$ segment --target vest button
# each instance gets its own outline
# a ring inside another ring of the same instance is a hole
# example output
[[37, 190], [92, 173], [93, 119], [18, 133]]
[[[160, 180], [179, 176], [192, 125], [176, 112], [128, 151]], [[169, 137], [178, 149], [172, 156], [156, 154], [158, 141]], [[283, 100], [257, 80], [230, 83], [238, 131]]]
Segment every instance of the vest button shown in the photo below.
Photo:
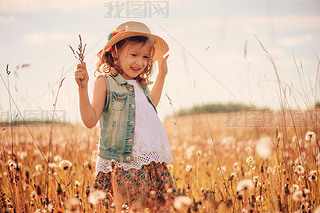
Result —
[[135, 123], [132, 121], [130, 121], [129, 124], [132, 125]]
[[135, 105], [132, 104], [131, 107], [133, 109], [135, 109]]
[[132, 143], [132, 139], [130, 139], [129, 138], [128, 143]]
[[129, 161], [130, 159], [130, 157], [126, 157], [126, 160]]
[[131, 91], [133, 90], [133, 87], [130, 86], [128, 89]]

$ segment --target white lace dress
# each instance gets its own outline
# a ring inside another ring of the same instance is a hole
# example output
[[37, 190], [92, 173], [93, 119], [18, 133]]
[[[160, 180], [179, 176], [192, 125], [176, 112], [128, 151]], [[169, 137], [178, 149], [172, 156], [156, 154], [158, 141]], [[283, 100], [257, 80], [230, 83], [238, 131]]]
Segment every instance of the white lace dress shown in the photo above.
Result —
[[[117, 162], [117, 167], [123, 167], [124, 170], [135, 169], [140, 169], [143, 165], [147, 165], [153, 161], [157, 163], [159, 162], [172, 163], [173, 159], [171, 152], [170, 145], [165, 131], [160, 119], [152, 106], [148, 101], [143, 91], [143, 88], [134, 80], [128, 80], [128, 83], [134, 86], [135, 96], [136, 114], [135, 119], [134, 140], [132, 150], [133, 158], [131, 163], [121, 163]], [[110, 166], [111, 162], [98, 156], [96, 166], [96, 172], [98, 173], [101, 171], [107, 173], [111, 171]]]

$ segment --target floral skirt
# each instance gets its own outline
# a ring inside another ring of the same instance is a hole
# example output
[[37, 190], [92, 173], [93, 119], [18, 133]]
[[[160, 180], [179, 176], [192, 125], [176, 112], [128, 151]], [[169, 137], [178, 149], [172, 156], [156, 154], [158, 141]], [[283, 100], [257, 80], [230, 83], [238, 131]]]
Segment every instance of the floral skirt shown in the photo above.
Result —
[[[103, 172], [99, 172], [96, 177], [95, 183], [98, 188], [107, 192], [114, 196], [114, 190], [117, 190], [117, 193], [121, 193], [124, 198], [125, 196], [126, 204], [130, 206], [135, 203], [139, 203], [141, 205], [147, 206], [155, 202], [159, 205], [163, 205], [173, 199], [176, 193], [176, 189], [174, 185], [173, 179], [165, 163], [158, 163], [152, 162], [147, 165], [143, 165], [140, 170], [132, 169], [126, 171], [121, 168], [116, 168], [114, 172], [105, 173]], [[109, 206], [111, 202], [109, 198], [109, 201], [105, 202], [105, 205]], [[112, 179], [112, 175], [116, 175], [113, 181]], [[116, 187], [112, 185], [112, 182], [115, 183]]]

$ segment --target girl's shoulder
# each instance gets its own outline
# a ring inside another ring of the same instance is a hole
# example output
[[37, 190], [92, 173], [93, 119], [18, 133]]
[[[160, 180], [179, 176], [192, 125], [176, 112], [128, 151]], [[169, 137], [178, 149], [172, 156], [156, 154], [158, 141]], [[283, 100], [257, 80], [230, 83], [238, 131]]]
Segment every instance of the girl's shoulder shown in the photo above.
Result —
[[97, 77], [95, 81], [95, 88], [103, 89], [103, 90], [107, 89], [108, 85], [107, 87], [107, 77], [108, 79], [107, 75], [103, 74], [102, 74], [98, 76]]
[[108, 73], [104, 74], [100, 74], [100, 75], [96, 77], [96, 82], [101, 81], [103, 81], [107, 83], [109, 81], [113, 79], [113, 77]]
[[108, 73], [103, 73], [105, 74], [101, 74], [96, 77], [97, 79], [102, 78], [106, 79], [107, 78], [111, 78], [110, 74]]

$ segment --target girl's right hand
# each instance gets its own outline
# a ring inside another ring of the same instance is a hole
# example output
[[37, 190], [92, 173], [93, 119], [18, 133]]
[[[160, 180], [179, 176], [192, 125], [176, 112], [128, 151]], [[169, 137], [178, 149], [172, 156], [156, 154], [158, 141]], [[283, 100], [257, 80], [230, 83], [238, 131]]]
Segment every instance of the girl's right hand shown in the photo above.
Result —
[[79, 88], [86, 88], [88, 83], [89, 78], [88, 73], [86, 68], [86, 64], [85, 62], [77, 65], [77, 70], [75, 72], [75, 78], [77, 85], [78, 83]]

